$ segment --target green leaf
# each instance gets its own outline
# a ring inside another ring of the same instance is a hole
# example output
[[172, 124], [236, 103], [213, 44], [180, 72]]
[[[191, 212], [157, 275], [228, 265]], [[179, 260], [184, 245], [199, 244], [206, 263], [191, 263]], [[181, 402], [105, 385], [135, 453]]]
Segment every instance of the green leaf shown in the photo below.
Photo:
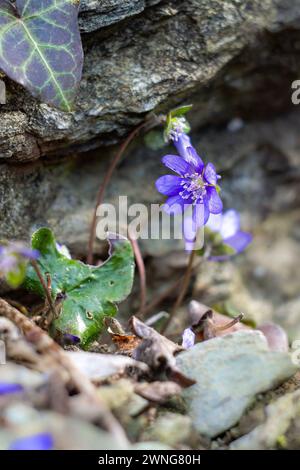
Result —
[[14, 4], [6, 0], [0, 0], [0, 67], [8, 76], [28, 89], [34, 96], [47, 103], [60, 108], [65, 111], [70, 111], [80, 82], [83, 62], [83, 54], [78, 24], [78, 16], [79, 0], [17, 0]]
[[[111, 254], [107, 261], [98, 267], [90, 266], [76, 260], [70, 260], [57, 250], [55, 239], [51, 230], [47, 228], [42, 228], [33, 234], [32, 241], [32, 247], [40, 252], [40, 257], [37, 262], [43, 275], [50, 272], [52, 284], [52, 295], [55, 300], [58, 295], [63, 298], [59, 317], [53, 322], [54, 334], [70, 334], [80, 338], [82, 347], [86, 348], [99, 334], [103, 327], [103, 320], [105, 316], [113, 316], [118, 312], [115, 303], [124, 300], [131, 292], [134, 274], [134, 258], [131, 244], [127, 239], [116, 236], [110, 239]], [[25, 288], [44, 297], [43, 289], [33, 268], [29, 266], [26, 273]]]
[[186, 105], [175, 108], [174, 109], [169, 112], [171, 113], [169, 113], [172, 118], [176, 117], [180, 117], [184, 115], [192, 109], [193, 105], [192, 104], [190, 105]]
[[188, 122], [184, 116], [192, 107], [194, 105], [187, 105], [178, 107], [170, 111], [167, 115], [166, 119], [166, 123], [164, 131], [164, 140], [167, 142], [170, 138], [171, 132], [180, 128], [183, 132], [187, 134], [190, 132], [191, 128]]

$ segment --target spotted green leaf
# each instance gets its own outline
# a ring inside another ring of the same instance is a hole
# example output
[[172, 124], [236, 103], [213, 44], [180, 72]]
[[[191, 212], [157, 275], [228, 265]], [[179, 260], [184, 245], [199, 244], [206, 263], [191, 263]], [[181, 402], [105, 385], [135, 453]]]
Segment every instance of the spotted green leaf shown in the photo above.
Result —
[[74, 100], [81, 77], [83, 60], [83, 54], [78, 24], [78, 16], [79, 0], [17, 0], [13, 3], [6, 0], [0, 0], [0, 68], [11, 78], [25, 87], [36, 97], [42, 101], [66, 111], [70, 111]]
[[[89, 266], [77, 260], [69, 259], [58, 251], [54, 236], [51, 230], [47, 228], [42, 228], [33, 234], [32, 241], [32, 247], [40, 251], [40, 256], [37, 262], [43, 275], [50, 272], [52, 287], [52, 295], [54, 299], [61, 298], [59, 317], [53, 322], [54, 334], [65, 335], [72, 335], [79, 338], [83, 348], [87, 348], [91, 341], [97, 337], [103, 328], [103, 320], [105, 316], [114, 316], [117, 312], [116, 302], [124, 300], [131, 293], [134, 273], [134, 259], [131, 244], [127, 239], [119, 237], [110, 238], [110, 256], [106, 262], [99, 267]], [[44, 298], [44, 292], [33, 268], [29, 266], [26, 274], [25, 287]]]

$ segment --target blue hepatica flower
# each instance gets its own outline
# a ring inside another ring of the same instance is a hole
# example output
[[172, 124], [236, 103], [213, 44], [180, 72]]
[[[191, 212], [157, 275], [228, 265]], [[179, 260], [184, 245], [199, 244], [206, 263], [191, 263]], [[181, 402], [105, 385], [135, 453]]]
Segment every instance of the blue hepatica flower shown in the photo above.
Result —
[[210, 214], [218, 214], [222, 212], [222, 202], [219, 196], [217, 182], [220, 177], [216, 172], [214, 165], [211, 162], [205, 165], [191, 144], [190, 139], [186, 134], [178, 134], [174, 140], [174, 143], [180, 155], [167, 155], [163, 157], [162, 161], [166, 167], [174, 171], [178, 175], [166, 175], [159, 178], [156, 182], [156, 187], [158, 191], [168, 197], [164, 205], [164, 210], [170, 214], [177, 214], [182, 212], [190, 206], [194, 207], [192, 216], [193, 224], [195, 229], [206, 224]]
[[191, 328], [186, 328], [183, 333], [182, 338], [182, 347], [186, 349], [188, 349], [195, 345], [195, 334], [192, 330]]
[[[229, 254], [223, 254], [215, 256], [213, 255], [209, 256], [208, 260], [219, 261], [229, 260], [230, 256], [240, 253], [249, 245], [252, 240], [252, 234], [240, 230], [240, 215], [236, 210], [230, 209], [221, 214], [211, 214], [205, 228], [219, 236], [213, 241], [213, 248], [219, 248], [223, 246], [228, 247], [233, 252]], [[191, 218], [187, 217], [184, 221], [184, 234], [186, 250], [190, 251], [194, 249], [197, 231], [194, 226]]]
[[9, 394], [13, 394], [23, 392], [24, 390], [22, 386], [22, 385], [15, 383], [0, 382], [0, 396]]
[[19, 438], [12, 442], [8, 450], [50, 450], [54, 448], [54, 443], [52, 435], [48, 433], [42, 433], [38, 434]]
[[[220, 234], [223, 243], [233, 249], [235, 255], [243, 251], [249, 245], [252, 240], [252, 236], [250, 233], [246, 232], [240, 230], [240, 216], [238, 212], [234, 209], [230, 209], [223, 213], [224, 214], [212, 215], [210, 216], [208, 221], [207, 226], [210, 230], [216, 233]], [[228, 259], [228, 256], [224, 255], [225, 256], [212, 256], [211, 259], [216, 260]]]
[[39, 255], [39, 251], [28, 248], [21, 243], [10, 243], [6, 245], [0, 246], [0, 275], [5, 276], [8, 283], [13, 287], [17, 287], [24, 281], [25, 271], [26, 265], [29, 260], [37, 259]]
[[40, 253], [36, 250], [33, 250], [27, 247], [20, 243], [11, 243], [7, 245], [0, 246], [0, 272], [5, 274], [17, 267], [19, 262], [32, 259], [37, 259]]

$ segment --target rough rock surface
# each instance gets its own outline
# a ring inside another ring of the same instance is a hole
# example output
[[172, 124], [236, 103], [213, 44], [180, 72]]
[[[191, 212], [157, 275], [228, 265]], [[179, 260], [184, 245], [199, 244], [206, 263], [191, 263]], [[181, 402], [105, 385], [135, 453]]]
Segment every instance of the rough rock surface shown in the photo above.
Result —
[[113, 24], [132, 16], [143, 12], [146, 7], [157, 4], [161, 0], [85, 0], [81, 0], [79, 22], [80, 30], [84, 33], [88, 33]]
[[259, 332], [240, 331], [226, 336], [212, 339], [196, 345], [190, 349], [178, 355], [177, 363], [181, 371], [198, 382], [183, 392], [183, 396], [185, 400], [195, 427], [201, 434], [210, 437], [214, 437], [225, 431], [234, 425], [254, 400], [257, 394], [271, 389], [291, 376], [297, 371], [297, 367], [292, 362], [290, 357], [287, 353], [273, 352], [269, 350], [264, 336]]
[[[232, 107], [254, 108], [264, 95], [264, 112], [284, 107], [289, 99], [291, 79], [297, 78], [297, 62], [299, 38], [299, 9], [293, 0], [238, 1], [208, 0], [164, 0], [155, 5], [153, 1], [129, 0], [122, 2], [110, 0], [104, 2], [88, 0], [82, 2], [80, 24], [83, 31], [93, 31], [83, 37], [85, 53], [84, 73], [74, 112], [67, 114], [38, 103], [19, 86], [6, 79], [7, 91], [7, 104], [0, 108], [0, 158], [12, 161], [32, 160], [48, 154], [85, 150], [114, 142], [143, 119], [147, 113], [179, 102], [193, 93], [199, 93], [199, 123], [205, 124], [210, 119], [224, 120]], [[108, 29], [104, 26], [116, 22]], [[117, 23], [125, 17], [125, 23]], [[257, 102], [252, 98], [257, 95]], [[293, 31], [285, 32], [292, 27]]]
[[[230, 450], [243, 450], [247, 449], [256, 450], [260, 450], [273, 449], [278, 447], [289, 448], [299, 448], [300, 439], [299, 435], [300, 413], [300, 389], [294, 392], [286, 394], [267, 406], [264, 411], [265, 415], [265, 421], [256, 427], [249, 433], [230, 443]], [[296, 425], [299, 432], [293, 432], [294, 440], [291, 444], [286, 436]], [[298, 443], [298, 447], [294, 446]], [[293, 447], [289, 446], [293, 444]]]
[[192, 445], [194, 431], [192, 427], [191, 420], [188, 416], [186, 416], [170, 412], [162, 414], [144, 431], [142, 438], [144, 441], [152, 440], [158, 441], [173, 447], [180, 445]]

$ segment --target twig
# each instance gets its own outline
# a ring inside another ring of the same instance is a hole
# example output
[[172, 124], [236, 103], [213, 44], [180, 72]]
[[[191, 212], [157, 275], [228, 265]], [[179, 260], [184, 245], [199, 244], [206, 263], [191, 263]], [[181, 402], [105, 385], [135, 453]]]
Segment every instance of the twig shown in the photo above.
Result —
[[128, 230], [128, 237], [132, 245], [139, 273], [140, 285], [140, 301], [139, 312], [140, 316], [143, 316], [144, 308], [145, 310], [146, 300], [146, 290], [147, 292], [146, 283], [146, 272], [143, 258], [137, 241], [130, 233]]
[[18, 301], [7, 298], [5, 300], [11, 305], [16, 308], [23, 313], [23, 314], [28, 315], [29, 313], [26, 307], [19, 302]]
[[164, 333], [167, 329], [175, 315], [178, 308], [179, 308], [186, 293], [190, 280], [193, 270], [193, 262], [196, 254], [196, 250], [191, 250], [190, 254], [187, 267], [183, 278], [182, 283], [179, 294], [171, 311], [170, 315], [162, 329], [161, 333]]
[[48, 286], [45, 281], [38, 265], [36, 261], [37, 260], [31, 260], [31, 263], [39, 279], [45, 293], [45, 295], [49, 305], [49, 307], [53, 315], [54, 320], [57, 316], [56, 308], [54, 303], [50, 292], [49, 291]]
[[28, 342], [34, 345], [35, 349], [39, 354], [43, 354], [49, 357], [56, 368], [61, 368], [67, 372], [71, 381], [79, 392], [88, 397], [91, 403], [95, 403], [98, 407], [99, 413], [103, 427], [113, 434], [119, 437], [120, 440], [125, 444], [129, 443], [122, 427], [106, 406], [97, 393], [97, 390], [85, 374], [82, 373], [70, 359], [60, 346], [41, 329], [37, 326], [29, 319], [16, 309], [0, 298], [0, 316], [4, 316], [15, 324], [23, 333]]
[[102, 203], [105, 191], [110, 181], [114, 171], [121, 158], [128, 146], [138, 133], [143, 128], [149, 123], [147, 122], [143, 122], [132, 131], [128, 136], [121, 146], [119, 150], [116, 154], [112, 160], [110, 164], [103, 180], [100, 186], [97, 194], [96, 203], [94, 210], [92, 221], [90, 228], [90, 232], [88, 246], [87, 261], [88, 265], [93, 263], [93, 252], [96, 235], [97, 209]]

